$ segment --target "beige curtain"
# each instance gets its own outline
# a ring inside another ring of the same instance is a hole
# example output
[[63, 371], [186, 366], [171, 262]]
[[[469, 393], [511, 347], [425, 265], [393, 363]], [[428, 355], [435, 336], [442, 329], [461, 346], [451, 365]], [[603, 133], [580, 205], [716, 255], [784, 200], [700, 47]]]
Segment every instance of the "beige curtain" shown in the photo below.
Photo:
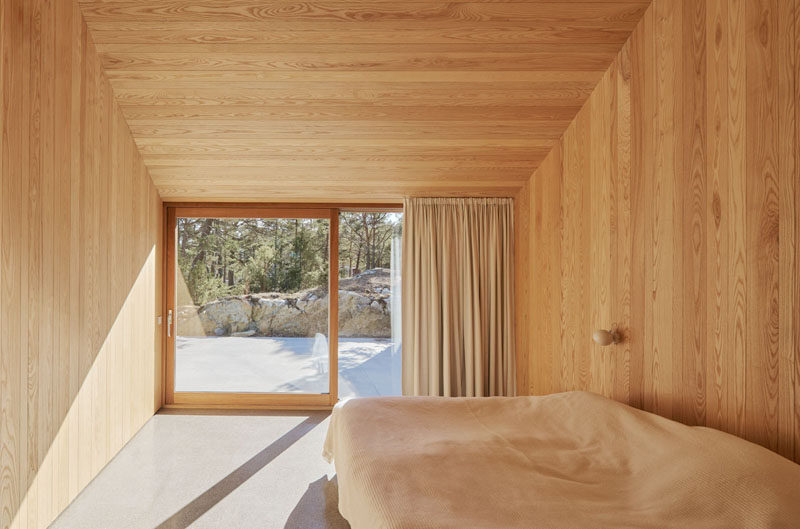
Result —
[[408, 198], [404, 203], [402, 291], [403, 299], [402, 383], [404, 395], [479, 396], [515, 395], [515, 369], [513, 327], [513, 204], [511, 199], [470, 199]]

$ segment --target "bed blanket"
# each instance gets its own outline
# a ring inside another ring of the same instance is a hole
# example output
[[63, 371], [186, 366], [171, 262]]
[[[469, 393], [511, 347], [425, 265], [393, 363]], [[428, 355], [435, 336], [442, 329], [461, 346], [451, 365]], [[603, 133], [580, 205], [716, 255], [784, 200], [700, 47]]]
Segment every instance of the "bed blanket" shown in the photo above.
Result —
[[339, 509], [354, 529], [454, 529], [721, 528], [800, 528], [800, 466], [762, 447], [722, 432], [704, 427], [690, 427], [587, 392], [570, 392], [538, 397], [490, 398], [397, 397], [352, 399], [334, 407], [323, 455], [334, 463], [339, 481]]

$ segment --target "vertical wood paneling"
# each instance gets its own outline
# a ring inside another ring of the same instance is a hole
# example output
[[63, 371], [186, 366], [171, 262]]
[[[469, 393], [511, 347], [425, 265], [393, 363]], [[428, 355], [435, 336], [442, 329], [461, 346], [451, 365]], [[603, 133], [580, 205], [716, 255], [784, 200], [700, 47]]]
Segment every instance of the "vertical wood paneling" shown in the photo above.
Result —
[[[529, 348], [541, 361], [529, 365], [531, 390], [535, 394], [545, 394], [551, 392], [554, 387], [560, 387], [565, 373], [562, 369], [564, 362], [561, 356], [546, 355], [537, 353], [561, 348], [562, 333], [562, 323], [560, 311], [562, 296], [560, 250], [562, 229], [560, 216], [561, 204], [561, 178], [531, 179], [531, 221], [532, 227], [529, 237], [529, 242], [536, 240], [537, 246], [531, 248], [532, 275], [538, 282], [530, 287], [529, 301], [530, 327], [533, 331], [529, 341]], [[562, 145], [557, 144], [543, 162], [542, 166], [548, 174], [561, 174], [562, 162]]]
[[[614, 115], [610, 156], [612, 162], [611, 203], [615, 210], [615, 214], [612, 220], [612, 230], [615, 236], [612, 240], [611, 255], [612, 286], [611, 309], [615, 326], [624, 332], [631, 328], [632, 314], [632, 255], [631, 246], [633, 242], [632, 216], [633, 212], [632, 194], [634, 190], [632, 183], [631, 134], [631, 47], [624, 47], [616, 64], [616, 75], [612, 77], [614, 83], [615, 97], [614, 106], [611, 110]], [[629, 332], [627, 338], [620, 347], [621, 351], [616, 355], [607, 355], [613, 366], [613, 388], [610, 396], [618, 400], [629, 401], [633, 398], [632, 391], [632, 379], [636, 376], [632, 371], [631, 361], [633, 342]]]
[[586, 301], [589, 295], [589, 266], [590, 232], [589, 219], [568, 213], [572, 210], [585, 211], [588, 207], [589, 187], [588, 183], [590, 131], [590, 107], [586, 106], [580, 111], [570, 128], [575, 131], [566, 135], [563, 149], [562, 200], [561, 216], [562, 240], [562, 251], [561, 338], [564, 355], [562, 364], [563, 386], [571, 389], [592, 387], [590, 353], [586, 336], [578, 331], [587, 326], [590, 308]]
[[640, 82], [642, 86], [641, 98], [643, 121], [639, 132], [642, 138], [641, 149], [642, 191], [643, 198], [642, 237], [637, 245], [641, 250], [641, 259], [643, 282], [642, 288], [644, 297], [642, 327], [643, 350], [642, 359], [642, 404], [645, 409], [655, 409], [656, 389], [654, 385], [653, 367], [656, 359], [654, 343], [655, 339], [654, 324], [654, 268], [653, 264], [654, 230], [655, 165], [656, 125], [656, 89], [659, 81], [656, 75], [656, 49], [655, 28], [657, 24], [655, 9], [650, 8], [645, 16], [641, 37], [642, 45], [642, 68]]
[[[531, 377], [531, 393], [582, 389], [602, 392], [624, 402], [688, 423], [706, 425], [732, 432], [800, 461], [800, 309], [798, 125], [798, 1], [770, 0], [655, 0], [611, 67], [553, 151], [563, 151], [563, 164], [548, 163], [552, 152], [532, 176], [531, 298], [539, 301], [531, 313], [531, 373], [538, 373], [538, 366], [560, 366], [559, 372]], [[600, 349], [590, 342], [591, 331], [620, 323], [626, 343]], [[560, 339], [552, 346], [543, 323], [557, 318]], [[544, 303], [556, 280], [562, 297], [552, 305]], [[562, 186], [560, 193], [546, 191], [552, 181]], [[548, 277], [545, 261], [559, 270]], [[561, 224], [561, 230], [538, 229]]]
[[680, 77], [681, 73], [681, 61], [682, 7], [680, 2], [655, 2], [654, 6], [656, 23], [654, 27], [656, 87], [654, 105], [660, 110], [655, 113], [654, 165], [651, 260], [652, 282], [650, 286], [653, 299], [652, 317], [654, 322], [653, 329], [652, 363], [645, 368], [652, 378], [652, 410], [671, 419], [680, 412], [674, 409], [676, 397], [673, 390], [675, 384], [680, 384], [683, 353], [681, 339], [682, 312], [676, 304], [682, 284], [681, 269], [676, 264], [682, 231], [675, 229], [675, 221], [682, 219], [681, 183], [675, 175], [682, 175], [680, 141], [682, 132], [676, 120], [680, 120], [682, 105]]
[[[27, 297], [27, 302], [23, 301], [23, 323], [27, 332], [27, 372], [25, 376], [27, 393], [27, 413], [23, 414], [27, 436], [26, 468], [27, 476], [21, 483], [21, 489], [27, 488], [28, 492], [25, 498], [27, 517], [20, 520], [30, 526], [38, 527], [39, 490], [37, 480], [39, 461], [38, 435], [39, 431], [39, 403], [40, 385], [38, 363], [41, 354], [38, 329], [41, 323], [38, 317], [38, 305], [40, 298], [42, 222], [27, 222], [27, 249], [26, 270], [23, 274], [23, 292]], [[39, 3], [31, 2], [28, 7], [30, 14], [29, 29], [30, 47], [29, 74], [30, 108], [28, 149], [29, 172], [27, 182], [28, 218], [42, 219], [41, 197], [42, 173], [41, 139], [42, 97], [42, 29], [41, 10], [43, 6]]]
[[70, 219], [69, 270], [70, 284], [69, 291], [70, 337], [69, 376], [70, 380], [68, 396], [70, 400], [67, 418], [69, 441], [69, 497], [74, 498], [79, 492], [79, 448], [80, 439], [79, 416], [79, 403], [73, 401], [78, 393], [82, 381], [80, 375], [81, 299], [81, 260], [82, 234], [80, 229], [82, 184], [83, 179], [82, 160], [80, 153], [81, 137], [81, 106], [82, 68], [85, 45], [82, 32], [75, 26], [80, 24], [80, 18], [74, 15], [74, 9], [64, 18], [70, 22], [69, 32], [65, 33], [64, 40], [79, 37], [77, 41], [71, 44], [71, 63], [70, 97], [67, 102], [71, 111], [69, 124], [70, 190]]
[[141, 160], [100, 65], [76, 4], [43, 0], [7, 0], [0, 5], [0, 301], [0, 528], [45, 528], [161, 404], [155, 367], [160, 358], [159, 333], [154, 323], [159, 307], [156, 289], [161, 272], [156, 265], [160, 231], [160, 199]]
[[683, 71], [679, 79], [695, 79], [690, 83], [683, 83], [683, 124], [681, 128], [686, 136], [682, 142], [683, 168], [679, 173], [682, 177], [678, 180], [681, 197], [682, 262], [678, 266], [683, 272], [681, 280], [682, 290], [678, 292], [683, 309], [681, 326], [683, 362], [682, 368], [681, 417], [684, 422], [694, 425], [706, 423], [706, 337], [708, 333], [706, 313], [706, 293], [708, 289], [706, 272], [707, 246], [705, 220], [707, 208], [706, 193], [706, 88], [706, 3], [693, 0], [683, 0], [683, 46], [682, 51]]
[[[587, 269], [586, 296], [583, 300], [590, 299], [588, 314], [591, 326], [599, 326], [611, 320], [610, 293], [610, 260], [603, 257], [610, 256], [612, 231], [611, 216], [614, 209], [611, 203], [611, 182], [614, 176], [611, 172], [611, 106], [612, 96], [611, 83], [614, 72], [610, 70], [600, 80], [598, 96], [587, 105], [590, 128], [591, 149], [599, 155], [595, 157], [586, 157], [587, 161], [589, 180], [579, 187], [588, 188], [588, 199], [586, 203], [591, 221], [587, 227], [589, 252], [588, 259], [598, 265]], [[578, 338], [580, 351], [588, 353], [586, 360], [589, 366], [590, 375], [589, 388], [596, 393], [608, 395], [610, 384], [605, 383], [610, 371], [609, 357], [601, 347], [579, 334]], [[588, 152], [586, 144], [582, 148]]]
[[647, 311], [650, 304], [646, 303], [649, 268], [646, 264], [647, 247], [646, 243], [650, 230], [648, 220], [650, 171], [648, 152], [651, 144], [647, 141], [651, 135], [644, 133], [652, 127], [651, 107], [648, 103], [652, 76], [646, 75], [651, 67], [652, 39], [646, 39], [643, 35], [652, 35], [653, 10], [648, 10], [639, 26], [635, 29], [627, 46], [623, 50], [630, 49], [630, 107], [628, 111], [630, 122], [630, 146], [631, 170], [630, 177], [631, 199], [631, 247], [619, 251], [630, 252], [631, 274], [631, 315], [629, 327], [625, 330], [625, 343], [630, 347], [630, 404], [642, 408], [645, 404], [645, 385], [644, 372], [645, 358], [648, 354], [649, 328], [645, 323], [647, 319]]
[[[793, 328], [790, 333], [792, 337], [792, 349], [794, 356], [793, 360], [794, 366], [792, 380], [792, 388], [794, 392], [794, 430], [793, 434], [794, 444], [794, 461], [800, 461], [800, 387], [800, 327], [800, 275], [800, 239], [794, 238], [794, 292], [789, 294], [793, 301], [792, 311], [794, 315]], [[800, 148], [797, 144], [800, 140], [800, 0], [795, 0], [794, 5], [794, 55], [795, 121], [795, 176], [800, 170]], [[796, 237], [800, 237], [800, 185], [794, 177], [795, 187], [795, 201], [794, 232]]]
[[[779, 258], [778, 179], [777, 58], [777, 0], [750, 0], [746, 6], [746, 62], [747, 66], [746, 99], [746, 119], [748, 134], [746, 144], [746, 207], [748, 219], [746, 232], [747, 302], [746, 382], [747, 400], [745, 415], [749, 433], [753, 439], [773, 449], [777, 448], [778, 350], [778, 262]], [[759, 133], [749, 134], [756, 123]]]
[[[515, 266], [514, 270], [515, 278], [514, 305], [515, 329], [514, 337], [515, 341], [515, 351], [528, 351], [530, 346], [528, 329], [531, 323], [529, 318], [530, 300], [529, 283], [526, 279], [528, 273], [527, 266], [521, 263], [530, 263], [530, 228], [531, 222], [530, 215], [532, 211], [530, 201], [531, 196], [530, 181], [523, 186], [514, 197], [514, 258]], [[530, 375], [527, 362], [517, 362], [516, 369], [516, 386], [518, 395], [527, 395], [530, 387]]]
[[746, 45], [745, 30], [745, 0], [731, 0], [728, 9], [728, 105], [729, 199], [728, 205], [730, 222], [728, 226], [730, 275], [728, 284], [729, 300], [728, 323], [732, 356], [727, 378], [729, 395], [730, 416], [733, 420], [731, 431], [739, 435], [745, 435], [746, 383], [746, 356], [748, 325], [747, 318], [747, 294], [746, 239], [748, 214], [746, 208], [746, 164], [745, 143], [747, 139], [746, 122], [746, 82], [747, 68], [745, 52]]
[[[7, 456], [9, 445], [7, 438], [10, 428], [10, 405], [8, 371], [10, 359], [5, 352], [6, 341], [0, 335], [0, 506], [10, 502], [11, 482], [9, 472], [13, 463]], [[0, 240], [4, 240], [4, 212], [8, 206], [6, 199], [9, 192], [6, 179], [1, 177], [5, 173], [8, 162], [8, 153], [6, 149], [5, 135], [0, 127]], [[9, 44], [7, 42], [9, 32], [5, 30], [9, 2], [5, 2], [0, 5], [0, 26], [3, 30], [0, 34], [0, 88], [5, 86], [6, 71], [5, 60]], [[6, 295], [6, 284], [4, 271], [9, 264], [10, 254], [8, 248], [10, 244], [2, 244], [0, 248], [0, 299]], [[6, 95], [4, 90], [0, 90], [0, 123], [4, 123], [6, 118]], [[0, 525], [5, 526], [7, 517], [4, 508], [0, 513]], [[4, 316], [4, 304], [0, 301], [0, 322]]]
[[38, 328], [40, 353], [38, 357], [38, 419], [36, 427], [37, 438], [37, 471], [36, 479], [39, 497], [37, 515], [38, 520], [49, 520], [53, 518], [54, 447], [49, 441], [55, 438], [56, 421], [53, 415], [54, 395], [57, 385], [54, 374], [55, 361], [54, 344], [58, 331], [55, 323], [54, 246], [54, 229], [55, 219], [52, 214], [45, 213], [54, 211], [54, 122], [55, 30], [55, 6], [51, 1], [40, 6], [41, 31], [40, 52], [40, 132], [38, 149], [40, 154], [40, 175], [41, 238], [40, 243], [41, 267], [38, 306]]
[[23, 2], [2, 2], [3, 12], [3, 79], [2, 102], [4, 117], [3, 123], [2, 180], [0, 184], [0, 198], [3, 202], [2, 241], [0, 248], [2, 255], [3, 282], [0, 294], [4, 326], [0, 335], [0, 347], [2, 363], [0, 367], [0, 444], [0, 498], [3, 508], [0, 514], [0, 527], [18, 527], [17, 512], [21, 505], [20, 486], [27, 462], [22, 459], [25, 432], [22, 428], [21, 416], [27, 412], [25, 399], [21, 397], [22, 382], [26, 377], [20, 376], [20, 365], [27, 360], [27, 351], [22, 348], [20, 326], [22, 255], [21, 219], [18, 211], [23, 203], [27, 206], [27, 199], [22, 193], [23, 182], [9, 175], [26, 172], [27, 150], [27, 87], [24, 65], [29, 58], [29, 44], [24, 37], [26, 17]]
[[[793, 457], [794, 410], [795, 398], [794, 376], [795, 344], [794, 330], [798, 316], [795, 303], [798, 235], [795, 222], [779, 222], [779, 240], [784, 242], [778, 246], [779, 258], [778, 289], [778, 387], [778, 452], [787, 457]], [[798, 103], [796, 96], [796, 71], [798, 67], [795, 55], [796, 49], [794, 43], [797, 38], [795, 22], [795, 6], [793, 1], [777, 3], [777, 26], [778, 69], [777, 73], [778, 101], [778, 137], [786, 140], [778, 142], [779, 215], [787, 219], [796, 219], [800, 214], [796, 200], [797, 180], [789, 176], [797, 173], [796, 107]]]
[[[28, 402], [30, 395], [27, 380], [29, 375], [30, 345], [29, 311], [31, 298], [28, 294], [29, 279], [32, 271], [29, 262], [29, 226], [21, 220], [27, 218], [35, 202], [36, 183], [39, 177], [36, 171], [37, 161], [32, 155], [30, 143], [32, 126], [35, 120], [31, 85], [33, 68], [25, 67], [20, 72], [24, 95], [17, 103], [25, 105], [23, 112], [26, 121], [19, 123], [21, 139], [19, 146], [21, 175], [29, 175], [29, 179], [20, 179], [18, 186], [19, 193], [17, 206], [21, 213], [16, 222], [16, 228], [21, 236], [18, 244], [19, 288], [19, 321], [15, 322], [19, 327], [19, 369], [18, 374], [20, 383], [19, 394], [19, 453], [20, 465], [18, 478], [20, 491], [28, 491], [30, 475], [29, 467], [31, 463], [29, 454], [30, 450]], [[33, 45], [30, 35], [32, 23], [33, 3], [25, 3], [22, 8], [22, 19], [23, 37], [25, 41], [22, 47], [30, 65]], [[28, 525], [29, 507], [30, 500], [26, 494], [21, 496], [21, 502], [18, 515], [18, 526], [23, 527]], [[37, 495], [34, 489], [33, 499]], [[33, 189], [34, 195], [30, 197]]]
[[728, 148], [728, 96], [727, 88], [728, 80], [727, 52], [728, 33], [725, 29], [727, 24], [727, 0], [710, 0], [707, 5], [706, 29], [707, 41], [707, 125], [706, 164], [707, 168], [706, 213], [707, 268], [706, 273], [706, 347], [707, 355], [705, 379], [706, 390], [706, 421], [709, 426], [721, 428], [728, 413], [728, 385], [725, 378], [730, 371], [729, 359], [732, 348], [728, 332], [728, 316], [729, 298], [726, 282], [729, 274], [727, 228], [730, 224], [729, 216], [728, 185], [729, 175]]

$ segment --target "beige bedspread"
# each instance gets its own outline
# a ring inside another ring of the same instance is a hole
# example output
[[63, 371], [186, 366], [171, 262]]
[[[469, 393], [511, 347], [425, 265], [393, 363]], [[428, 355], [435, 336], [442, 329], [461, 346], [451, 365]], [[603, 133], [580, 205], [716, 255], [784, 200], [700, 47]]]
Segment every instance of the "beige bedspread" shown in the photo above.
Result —
[[685, 426], [590, 393], [572, 392], [540, 397], [494, 398], [369, 398], [346, 401], [334, 409], [324, 451], [325, 457], [334, 461], [338, 478], [340, 511], [354, 529], [491, 528], [800, 528], [800, 466], [759, 446], [713, 429]]

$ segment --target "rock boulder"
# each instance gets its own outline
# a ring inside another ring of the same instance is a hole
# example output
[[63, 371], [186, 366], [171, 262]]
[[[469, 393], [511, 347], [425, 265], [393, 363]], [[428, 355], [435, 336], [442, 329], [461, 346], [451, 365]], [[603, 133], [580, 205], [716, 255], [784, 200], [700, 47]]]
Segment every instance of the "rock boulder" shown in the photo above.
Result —
[[[267, 293], [230, 297], [210, 302], [200, 307], [185, 306], [179, 307], [177, 332], [183, 336], [232, 336], [312, 337], [319, 333], [326, 333], [328, 324], [328, 296], [326, 290], [317, 289], [293, 294]], [[339, 292], [339, 336], [345, 337], [391, 338], [391, 301], [388, 271], [380, 268], [341, 282], [343, 287]]]

